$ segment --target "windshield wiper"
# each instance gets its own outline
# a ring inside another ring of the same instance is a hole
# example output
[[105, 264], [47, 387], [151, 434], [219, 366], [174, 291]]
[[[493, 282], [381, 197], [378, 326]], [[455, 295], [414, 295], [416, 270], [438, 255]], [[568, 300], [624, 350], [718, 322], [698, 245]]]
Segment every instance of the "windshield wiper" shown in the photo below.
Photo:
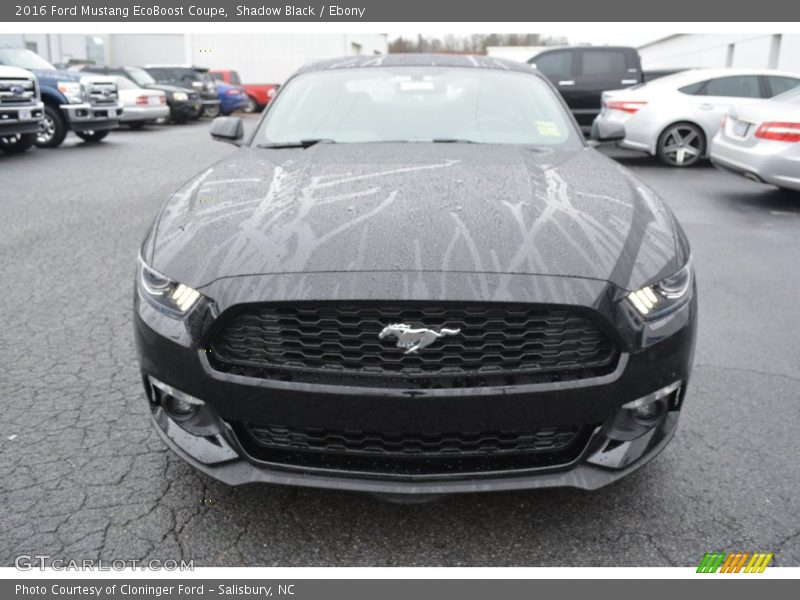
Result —
[[257, 147], [262, 148], [278, 149], [289, 148], [301, 148], [305, 149], [319, 143], [329, 143], [331, 144], [336, 143], [333, 139], [321, 138], [319, 139], [304, 139], [297, 142], [289, 142], [263, 143], [257, 144]]
[[467, 139], [453, 138], [435, 138], [431, 141], [434, 143], [453, 143], [451, 144], [462, 143], [468, 144], [479, 143], [472, 140]]

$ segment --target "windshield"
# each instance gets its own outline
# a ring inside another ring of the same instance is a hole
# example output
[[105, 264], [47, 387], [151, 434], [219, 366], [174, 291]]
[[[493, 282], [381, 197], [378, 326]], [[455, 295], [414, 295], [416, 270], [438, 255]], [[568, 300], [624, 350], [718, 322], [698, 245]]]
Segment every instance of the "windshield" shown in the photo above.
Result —
[[144, 70], [139, 68], [138, 68], [127, 68], [126, 72], [130, 79], [131, 79], [140, 86], [144, 86], [149, 85], [156, 83], [154, 79]]
[[316, 139], [344, 143], [385, 142], [425, 142], [440, 141], [582, 147], [577, 131], [554, 91], [539, 76], [474, 68], [411, 67], [341, 69], [307, 73], [292, 79], [275, 99], [255, 138], [259, 144], [287, 144]]
[[784, 102], [794, 104], [800, 104], [800, 87], [796, 87], [775, 97], [772, 99], [779, 102]]
[[24, 49], [16, 49], [0, 48], [0, 65], [12, 66], [30, 70], [55, 70], [54, 66], [30, 50]]
[[139, 89], [139, 86], [126, 77], [116, 76], [114, 78], [117, 84], [118, 89]]

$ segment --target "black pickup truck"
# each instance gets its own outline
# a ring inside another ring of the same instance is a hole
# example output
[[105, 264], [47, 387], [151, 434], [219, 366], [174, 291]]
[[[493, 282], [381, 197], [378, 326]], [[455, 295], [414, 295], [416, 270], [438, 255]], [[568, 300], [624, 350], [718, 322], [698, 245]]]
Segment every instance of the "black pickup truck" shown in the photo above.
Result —
[[610, 46], [595, 47], [589, 46], [573, 46], [556, 48], [544, 51], [529, 59], [528, 63], [533, 65], [556, 86], [574, 115], [584, 134], [588, 135], [594, 120], [601, 110], [601, 95], [603, 91], [629, 87], [645, 81], [638, 52], [634, 47]]

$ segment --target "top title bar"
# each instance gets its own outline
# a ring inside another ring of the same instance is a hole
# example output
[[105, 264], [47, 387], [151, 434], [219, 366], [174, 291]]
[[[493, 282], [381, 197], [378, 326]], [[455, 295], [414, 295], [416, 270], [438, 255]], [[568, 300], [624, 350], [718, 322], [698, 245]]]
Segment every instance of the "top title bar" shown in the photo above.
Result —
[[260, 0], [166, 0], [155, 2], [140, 0], [51, 0], [47, 1], [11, 0], [0, 3], [0, 20], [7, 22], [183, 22], [187, 21], [206, 22], [445, 22], [636, 22], [681, 21], [704, 22], [783, 22], [800, 20], [800, 3], [783, 0], [729, 0], [721, 4], [718, 0], [607, 0], [600, 2], [589, 0], [526, 1], [522, 0], [492, 0], [489, 4], [472, 0], [453, 0], [434, 2], [430, 0], [344, 0], [338, 4], [317, 1], [295, 2]]

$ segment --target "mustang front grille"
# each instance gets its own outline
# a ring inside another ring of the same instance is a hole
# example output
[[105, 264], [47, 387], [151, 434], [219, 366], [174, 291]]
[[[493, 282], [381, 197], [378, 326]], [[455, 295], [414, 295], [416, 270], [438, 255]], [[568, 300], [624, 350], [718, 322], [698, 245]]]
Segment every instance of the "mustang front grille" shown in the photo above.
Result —
[[[617, 346], [591, 311], [569, 307], [520, 304], [424, 303], [417, 302], [379, 303], [308, 302], [242, 306], [223, 316], [213, 331], [208, 346], [210, 363], [215, 370], [258, 378], [321, 384], [424, 389], [478, 387], [572, 380], [601, 376], [614, 370], [619, 354]], [[416, 352], [406, 353], [407, 348], [397, 347], [397, 336], [378, 337], [386, 326], [400, 323], [447, 333]]]

